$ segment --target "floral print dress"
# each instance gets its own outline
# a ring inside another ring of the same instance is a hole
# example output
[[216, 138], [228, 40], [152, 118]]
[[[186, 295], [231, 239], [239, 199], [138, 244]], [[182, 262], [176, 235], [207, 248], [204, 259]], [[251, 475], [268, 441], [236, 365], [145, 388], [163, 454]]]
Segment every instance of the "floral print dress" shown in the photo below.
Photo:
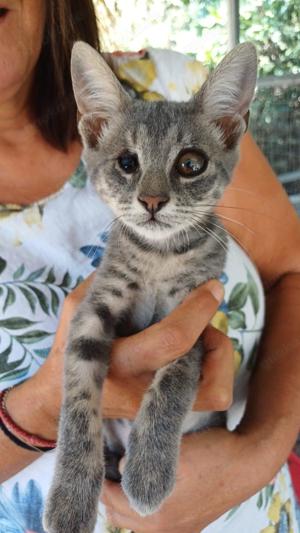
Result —
[[[50, 351], [65, 296], [95, 269], [101, 260], [107, 238], [107, 232], [112, 215], [96, 194], [85, 173], [82, 163], [58, 193], [42, 201], [26, 207], [12, 205], [0, 206], [0, 390], [31, 377], [43, 363]], [[247, 385], [264, 321], [264, 293], [257, 271], [244, 251], [230, 238], [226, 265], [221, 279], [225, 287], [225, 298], [213, 320], [213, 324], [231, 337], [234, 347], [236, 371], [235, 407], [230, 410], [229, 426], [232, 430], [240, 419], [244, 410]], [[166, 98], [185, 100], [200, 87], [206, 76], [206, 71], [200, 63], [177, 53], [151, 49], [137, 54], [111, 56], [110, 60], [119, 77], [133, 93], [148, 99]], [[271, 483], [245, 502], [231, 510], [206, 528], [204, 533], [299, 533], [295, 515], [295, 500], [287, 467], [285, 465]], [[51, 481], [56, 451], [45, 454], [0, 486], [0, 533], [43, 533], [42, 516], [45, 499]], [[105, 509], [99, 504], [99, 518], [94, 533], [113, 531], [105, 522]]]

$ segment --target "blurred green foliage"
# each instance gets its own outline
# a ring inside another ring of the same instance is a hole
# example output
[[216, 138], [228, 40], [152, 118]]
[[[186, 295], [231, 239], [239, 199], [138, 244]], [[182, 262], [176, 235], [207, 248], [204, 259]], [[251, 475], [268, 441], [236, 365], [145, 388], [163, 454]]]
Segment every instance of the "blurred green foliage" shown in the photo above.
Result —
[[[256, 44], [260, 58], [260, 75], [269, 75], [296, 74], [300, 72], [300, 5], [299, 0], [240, 0], [240, 27], [241, 41], [248, 40]], [[199, 37], [203, 37], [209, 31], [218, 32], [218, 37], [212, 45], [206, 56], [208, 63], [214, 64], [223, 56], [227, 41], [226, 12], [226, 0], [212, 0], [205, 2], [198, 0], [181, 0], [188, 14], [190, 28], [195, 28]]]

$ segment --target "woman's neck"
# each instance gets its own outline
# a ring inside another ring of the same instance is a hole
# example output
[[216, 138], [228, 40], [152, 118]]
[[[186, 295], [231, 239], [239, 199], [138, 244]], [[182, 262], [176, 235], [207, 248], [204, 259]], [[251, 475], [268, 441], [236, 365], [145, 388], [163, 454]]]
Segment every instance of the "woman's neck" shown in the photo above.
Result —
[[78, 141], [71, 143], [66, 153], [50, 145], [43, 137], [36, 125], [31, 121], [26, 108], [0, 105], [0, 204], [14, 203], [19, 204], [30, 204], [56, 192], [60, 189], [78, 165], [81, 153], [81, 147]]

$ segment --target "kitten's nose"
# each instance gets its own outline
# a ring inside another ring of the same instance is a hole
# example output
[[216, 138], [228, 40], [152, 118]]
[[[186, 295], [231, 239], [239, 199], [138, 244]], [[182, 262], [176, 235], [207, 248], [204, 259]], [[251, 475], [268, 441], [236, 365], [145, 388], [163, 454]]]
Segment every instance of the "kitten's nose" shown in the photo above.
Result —
[[153, 214], [159, 211], [170, 199], [168, 196], [157, 196], [143, 195], [139, 195], [138, 198], [139, 202], [144, 206], [147, 211]]

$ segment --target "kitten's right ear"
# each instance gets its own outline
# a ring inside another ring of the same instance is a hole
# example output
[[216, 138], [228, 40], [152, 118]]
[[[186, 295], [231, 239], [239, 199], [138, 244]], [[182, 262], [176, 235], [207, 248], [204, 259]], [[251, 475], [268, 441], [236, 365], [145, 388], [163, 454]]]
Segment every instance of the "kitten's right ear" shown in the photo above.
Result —
[[85, 42], [77, 41], [73, 46], [71, 58], [71, 74], [75, 99], [78, 107], [79, 114], [83, 116], [81, 120], [82, 124], [81, 131], [90, 137], [90, 146], [96, 144], [98, 136], [100, 132], [102, 123], [106, 123], [128, 105], [131, 99], [129, 95], [125, 92], [120, 83], [108, 65], [98, 52]]
[[234, 145], [241, 132], [241, 123], [245, 131], [247, 125], [250, 105], [254, 95], [257, 75], [257, 57], [255, 47], [250, 43], [244, 43], [237, 46], [227, 55], [210, 75], [198, 93], [195, 95], [194, 100], [200, 106], [202, 113], [206, 114], [209, 119], [217, 123], [224, 133], [224, 137], [228, 146]]

